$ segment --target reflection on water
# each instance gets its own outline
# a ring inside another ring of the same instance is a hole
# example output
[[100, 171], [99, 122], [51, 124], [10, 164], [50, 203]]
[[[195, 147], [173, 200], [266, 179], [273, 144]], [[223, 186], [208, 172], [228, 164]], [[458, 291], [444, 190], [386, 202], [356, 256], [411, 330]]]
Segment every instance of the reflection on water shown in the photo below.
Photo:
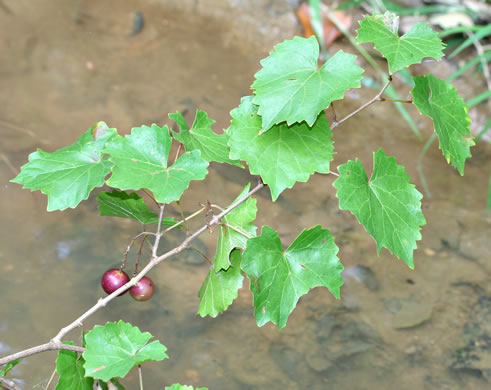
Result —
[[[428, 222], [415, 257], [415, 272], [384, 250], [378, 258], [374, 243], [349, 213], [339, 211], [331, 177], [316, 175], [308, 184], [299, 183], [272, 205], [266, 189], [258, 195], [258, 227], [267, 224], [279, 231], [286, 245], [303, 229], [320, 223], [331, 230], [340, 249], [339, 256], [345, 267], [341, 301], [336, 301], [326, 289], [315, 289], [301, 299], [286, 328], [280, 332], [270, 324], [258, 329], [252, 316], [251, 297], [246, 285], [229, 311], [216, 319], [196, 317], [198, 289], [207, 272], [207, 265], [193, 252], [186, 252], [157, 267], [151, 275], [159, 290], [148, 304], [135, 303], [127, 296], [119, 298], [84, 324], [88, 327], [121, 318], [155, 335], [169, 348], [169, 360], [144, 366], [145, 380], [150, 389], [178, 381], [218, 389], [461, 389], [483, 389], [490, 384], [491, 282], [490, 215], [483, 212], [491, 151], [488, 145], [479, 143], [462, 179], [434, 147], [424, 163], [434, 197], [423, 205]], [[96, 203], [89, 199], [79, 209], [47, 214], [45, 198], [8, 182], [35, 146], [53, 150], [70, 143], [99, 119], [125, 132], [142, 123], [167, 123], [166, 113], [181, 110], [205, 109], [217, 122], [217, 129], [228, 126], [228, 112], [247, 91], [264, 51], [229, 42], [219, 27], [189, 14], [181, 15], [140, 1], [138, 10], [125, 1], [114, 7], [108, 2], [80, 2], [76, 19], [72, 3], [59, 0], [37, 6], [24, 0], [9, 4], [10, 14], [0, 12], [2, 35], [0, 54], [5, 60], [0, 71], [1, 153], [9, 163], [0, 164], [1, 185], [0, 262], [0, 353], [5, 354], [44, 342], [94, 303], [102, 294], [98, 281], [104, 271], [120, 262], [121, 254], [138, 227], [129, 221], [97, 217]], [[401, 123], [392, 106], [379, 104], [334, 131], [337, 153], [334, 166], [356, 157], [369, 166], [372, 152], [382, 146], [403, 165], [420, 189], [414, 162], [422, 146]], [[194, 183], [182, 203], [189, 213], [208, 199], [223, 206], [231, 202], [250, 178], [244, 171], [234, 167], [213, 166], [205, 183]], [[56, 353], [27, 358], [12, 374], [25, 381], [23, 389], [41, 387], [52, 373]], [[212, 256], [217, 233], [203, 235], [195, 246]], [[372, 95], [373, 91], [359, 91], [346, 101], [347, 111]], [[135, 12], [142, 11], [146, 22], [141, 32], [131, 35]], [[163, 242], [168, 249], [184, 236], [178, 231]], [[136, 384], [133, 372], [127, 382], [132, 389]], [[429, 134], [429, 122], [422, 122], [423, 133]], [[382, 119], [368, 127], [375, 114]], [[70, 338], [79, 341], [75, 331]]]

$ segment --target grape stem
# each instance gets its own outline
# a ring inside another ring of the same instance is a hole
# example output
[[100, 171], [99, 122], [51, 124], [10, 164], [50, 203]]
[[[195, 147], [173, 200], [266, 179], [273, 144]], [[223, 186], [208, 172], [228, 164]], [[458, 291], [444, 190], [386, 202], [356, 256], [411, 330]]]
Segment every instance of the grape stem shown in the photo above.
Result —
[[[0, 358], [0, 366], [4, 365], [14, 360], [47, 351], [64, 349], [81, 353], [85, 351], [85, 348], [77, 346], [62, 344], [61, 339], [68, 333], [74, 329], [82, 326], [83, 322], [97, 311], [105, 306], [120, 294], [134, 286], [153, 268], [160, 263], [168, 258], [177, 254], [189, 247], [191, 241], [193, 240], [211, 226], [220, 223], [222, 218], [249, 198], [265, 186], [261, 180], [254, 188], [227, 208], [215, 216], [209, 221], [193, 233], [185, 238], [180, 245], [159, 256], [156, 255], [160, 238], [164, 232], [160, 232], [161, 223], [163, 218], [164, 205], [160, 205], [161, 209], [156, 237], [152, 250], [152, 257], [148, 264], [135, 276], [127, 283], [104, 298], [99, 299], [98, 302], [74, 321], [60, 330], [56, 336], [47, 343], [33, 347], [5, 357]], [[194, 216], [207, 209], [203, 208], [192, 215]], [[174, 227], [183, 222], [179, 221]], [[189, 216], [188, 219], [193, 216]]]
[[20, 390], [14, 382], [3, 377], [0, 377], [0, 385], [4, 388], [11, 390]]
[[331, 126], [331, 130], [337, 127], [342, 123], [348, 119], [355, 115], [377, 101], [381, 101], [385, 100], [382, 96], [382, 95], [389, 86], [392, 81], [392, 75], [389, 75], [389, 77], [387, 81], [380, 91], [373, 98], [345, 117], [338, 121], [335, 118]]

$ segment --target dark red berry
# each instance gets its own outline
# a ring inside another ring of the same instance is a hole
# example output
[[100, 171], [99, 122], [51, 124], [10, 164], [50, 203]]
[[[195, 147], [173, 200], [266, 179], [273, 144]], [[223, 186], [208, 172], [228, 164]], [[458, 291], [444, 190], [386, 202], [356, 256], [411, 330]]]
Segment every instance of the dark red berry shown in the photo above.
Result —
[[154, 295], [155, 287], [151, 279], [145, 276], [136, 284], [136, 285], [130, 288], [130, 294], [135, 300], [140, 301], [147, 301]]
[[[103, 275], [101, 281], [101, 285], [104, 291], [108, 294], [112, 293], [125, 284], [130, 280], [129, 276], [125, 272], [115, 268], [106, 271]], [[118, 295], [120, 296], [126, 293], [126, 291]]]

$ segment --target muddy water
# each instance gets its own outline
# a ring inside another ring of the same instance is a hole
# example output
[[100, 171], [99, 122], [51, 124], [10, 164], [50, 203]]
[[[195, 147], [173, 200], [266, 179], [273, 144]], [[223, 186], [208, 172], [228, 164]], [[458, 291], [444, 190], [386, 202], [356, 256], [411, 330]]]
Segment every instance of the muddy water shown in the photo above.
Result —
[[[467, 164], [465, 177], [461, 177], [444, 160], [436, 146], [430, 149], [423, 165], [433, 197], [422, 202], [428, 223], [423, 229], [423, 238], [415, 255], [415, 272], [384, 250], [378, 258], [375, 245], [350, 214], [338, 210], [331, 177], [317, 175], [307, 184], [297, 184], [294, 190], [286, 191], [274, 205], [268, 199], [267, 189], [258, 195], [259, 207], [258, 227], [267, 224], [279, 231], [286, 246], [304, 228], [320, 224], [331, 230], [340, 249], [339, 256], [345, 267], [341, 301], [336, 301], [326, 289], [316, 289], [302, 298], [283, 332], [268, 325], [258, 329], [252, 316], [251, 297], [246, 285], [229, 311], [215, 320], [195, 317], [198, 306], [197, 291], [207, 272], [207, 265], [191, 251], [154, 269], [151, 274], [159, 290], [149, 303], [138, 304], [125, 295], [86, 321], [85, 329], [109, 320], [123, 319], [151, 333], [168, 347], [169, 361], [144, 365], [145, 386], [152, 389], [178, 382], [218, 389], [447, 389], [482, 389], [489, 385], [489, 354], [486, 343], [475, 341], [486, 336], [486, 297], [491, 294], [490, 214], [484, 212], [491, 150], [484, 142], [473, 150], [474, 158]], [[269, 43], [230, 40], [230, 31], [213, 19], [163, 8], [156, 2], [55, 1], [34, 5], [28, 0], [1, 1], [0, 82], [1, 187], [0, 260], [0, 352], [1, 356], [46, 341], [100, 298], [99, 278], [104, 270], [119, 263], [122, 252], [139, 227], [123, 220], [97, 217], [96, 202], [89, 199], [76, 210], [47, 214], [45, 197], [8, 182], [36, 147], [51, 151], [70, 143], [99, 119], [124, 132], [139, 124], [168, 123], [167, 112], [186, 111], [189, 122], [196, 107], [207, 111], [219, 130], [229, 125], [228, 111], [247, 93], [259, 59], [265, 56]], [[391, 106], [380, 103], [335, 130], [336, 155], [333, 167], [357, 156], [367, 166], [371, 166], [371, 152], [381, 147], [403, 164], [421, 191], [415, 163], [422, 147]], [[207, 200], [226, 206], [251, 178], [239, 169], [214, 166], [204, 183], [193, 183], [182, 204], [188, 213]], [[22, 389], [43, 388], [54, 369], [54, 352], [28, 358], [12, 371]], [[349, 92], [346, 102], [337, 106], [338, 116], [348, 112], [373, 95], [373, 91], [357, 90]], [[213, 257], [216, 233], [203, 235], [195, 245]], [[454, 358], [457, 348], [468, 348], [482, 362]], [[144, 29], [134, 35], [137, 10], [144, 14]], [[426, 138], [431, 133], [430, 123], [415, 115]], [[169, 248], [183, 237], [176, 233], [163, 243]], [[133, 372], [125, 383], [137, 388]], [[80, 336], [74, 331], [69, 338], [78, 342]]]

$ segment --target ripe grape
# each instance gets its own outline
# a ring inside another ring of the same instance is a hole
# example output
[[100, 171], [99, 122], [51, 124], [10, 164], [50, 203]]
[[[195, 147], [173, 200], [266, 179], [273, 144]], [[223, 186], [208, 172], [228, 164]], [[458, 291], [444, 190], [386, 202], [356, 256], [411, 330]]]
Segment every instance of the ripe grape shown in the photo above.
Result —
[[[106, 271], [103, 275], [101, 281], [101, 285], [104, 291], [108, 294], [110, 294], [125, 284], [130, 280], [129, 276], [123, 271], [121, 271], [117, 268], [113, 268]], [[118, 295], [120, 296], [126, 293], [126, 291]]]
[[155, 287], [151, 279], [145, 276], [136, 284], [136, 285], [130, 288], [130, 294], [135, 300], [140, 301], [144, 301], [148, 300], [154, 295]]

